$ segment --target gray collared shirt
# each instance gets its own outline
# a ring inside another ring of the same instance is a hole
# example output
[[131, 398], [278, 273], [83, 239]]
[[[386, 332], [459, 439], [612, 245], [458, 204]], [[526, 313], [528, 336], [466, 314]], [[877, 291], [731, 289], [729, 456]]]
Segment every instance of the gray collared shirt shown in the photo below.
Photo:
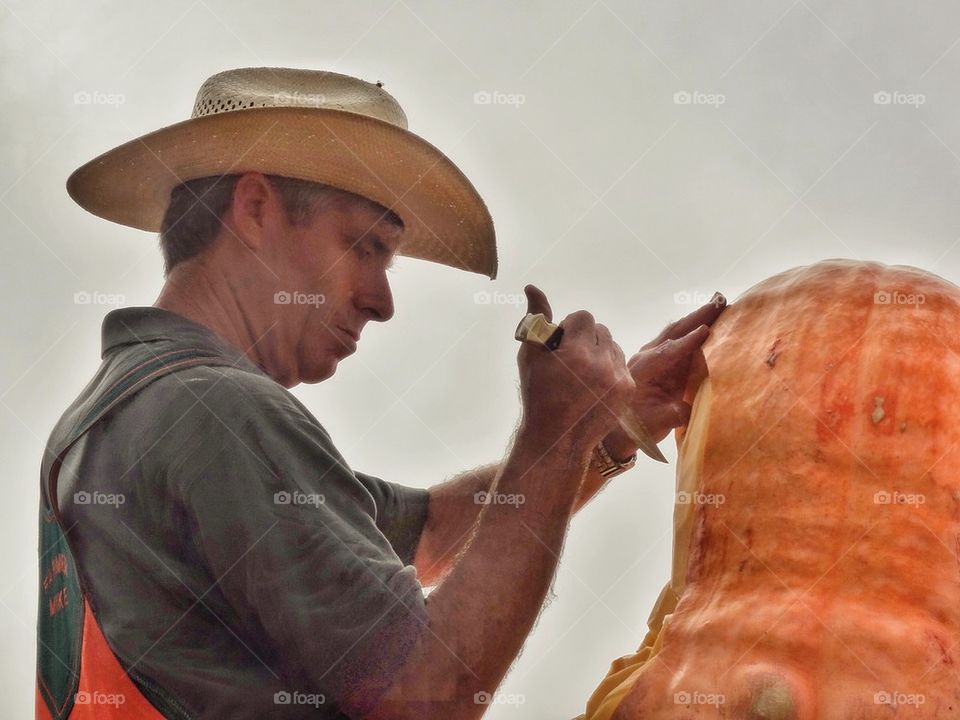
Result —
[[[428, 509], [428, 491], [391, 483], [350, 469], [321, 423], [289, 392], [258, 369], [241, 352], [204, 327], [163, 309], [145, 307], [114, 310], [103, 323], [103, 358], [145, 344], [158, 354], [185, 347], [199, 347], [235, 361], [230, 365], [187, 368], [152, 382], [93, 428], [71, 449], [61, 470], [58, 494], [88, 598], [109, 644], [141, 691], [192, 718], [343, 717], [337, 700], [361, 686], [370, 706], [386, 688], [426, 624], [425, 600], [412, 560]], [[104, 501], [77, 503], [78, 492]]]

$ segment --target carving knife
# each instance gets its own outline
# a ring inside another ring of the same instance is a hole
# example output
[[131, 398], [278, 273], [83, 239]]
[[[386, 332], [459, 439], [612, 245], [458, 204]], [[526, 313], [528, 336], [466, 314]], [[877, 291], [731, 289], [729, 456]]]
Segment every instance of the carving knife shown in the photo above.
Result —
[[[515, 333], [515, 339], [519, 341], [539, 345], [550, 351], [554, 350], [559, 347], [563, 334], [563, 329], [558, 325], [548, 321], [542, 313], [529, 313], [520, 321]], [[662, 453], [642, 420], [632, 410], [628, 410], [618, 418], [621, 427], [639, 448], [648, 456], [660, 462], [667, 463], [667, 459]]]

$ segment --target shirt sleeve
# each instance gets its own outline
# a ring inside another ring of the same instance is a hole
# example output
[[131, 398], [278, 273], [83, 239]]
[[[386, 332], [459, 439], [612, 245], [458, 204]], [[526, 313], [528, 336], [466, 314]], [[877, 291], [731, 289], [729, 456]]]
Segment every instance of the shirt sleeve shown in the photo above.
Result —
[[429, 505], [429, 490], [414, 488], [386, 481], [374, 476], [355, 471], [355, 475], [373, 497], [377, 510], [377, 526], [388, 540], [403, 563], [408, 565], [413, 563], [420, 537], [428, 515]]
[[[266, 663], [292, 685], [288, 690], [322, 695], [353, 719], [364, 716], [391, 684], [426, 624], [425, 600], [414, 567], [408, 564], [417, 512], [418, 493], [407, 493], [351, 471], [320, 424], [303, 413], [282, 388], [265, 386], [232, 393], [227, 382], [215, 396], [204, 403], [216, 419], [206, 418], [204, 448], [191, 458], [192, 478], [183, 485], [183, 502], [196, 527], [195, 547], [209, 569], [216, 588], [237, 618], [241, 631], [255, 647], [263, 648]], [[391, 519], [391, 509], [400, 509], [401, 519]]]

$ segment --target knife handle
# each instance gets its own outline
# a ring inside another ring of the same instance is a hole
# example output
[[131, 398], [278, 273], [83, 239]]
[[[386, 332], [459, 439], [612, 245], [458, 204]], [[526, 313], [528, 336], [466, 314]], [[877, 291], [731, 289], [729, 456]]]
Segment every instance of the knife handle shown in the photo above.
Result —
[[515, 332], [515, 339], [519, 341], [539, 345], [551, 351], [556, 349], [559, 345], [563, 335], [563, 329], [558, 325], [548, 321], [543, 313], [533, 314], [529, 312], [519, 323]]

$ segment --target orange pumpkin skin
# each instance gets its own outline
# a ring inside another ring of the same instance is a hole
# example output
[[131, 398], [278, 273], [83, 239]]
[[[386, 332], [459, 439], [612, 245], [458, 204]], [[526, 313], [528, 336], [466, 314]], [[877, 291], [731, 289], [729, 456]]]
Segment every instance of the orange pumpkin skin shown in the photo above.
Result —
[[675, 507], [674, 570], [650, 619], [650, 631], [637, 653], [617, 660], [587, 706], [586, 720], [653, 720], [691, 718], [822, 720], [960, 718], [960, 354], [960, 288], [932, 274], [912, 268], [833, 259], [782, 273], [755, 286], [721, 315], [704, 350], [710, 375], [687, 393], [695, 408], [686, 430], [678, 433], [678, 501]]

